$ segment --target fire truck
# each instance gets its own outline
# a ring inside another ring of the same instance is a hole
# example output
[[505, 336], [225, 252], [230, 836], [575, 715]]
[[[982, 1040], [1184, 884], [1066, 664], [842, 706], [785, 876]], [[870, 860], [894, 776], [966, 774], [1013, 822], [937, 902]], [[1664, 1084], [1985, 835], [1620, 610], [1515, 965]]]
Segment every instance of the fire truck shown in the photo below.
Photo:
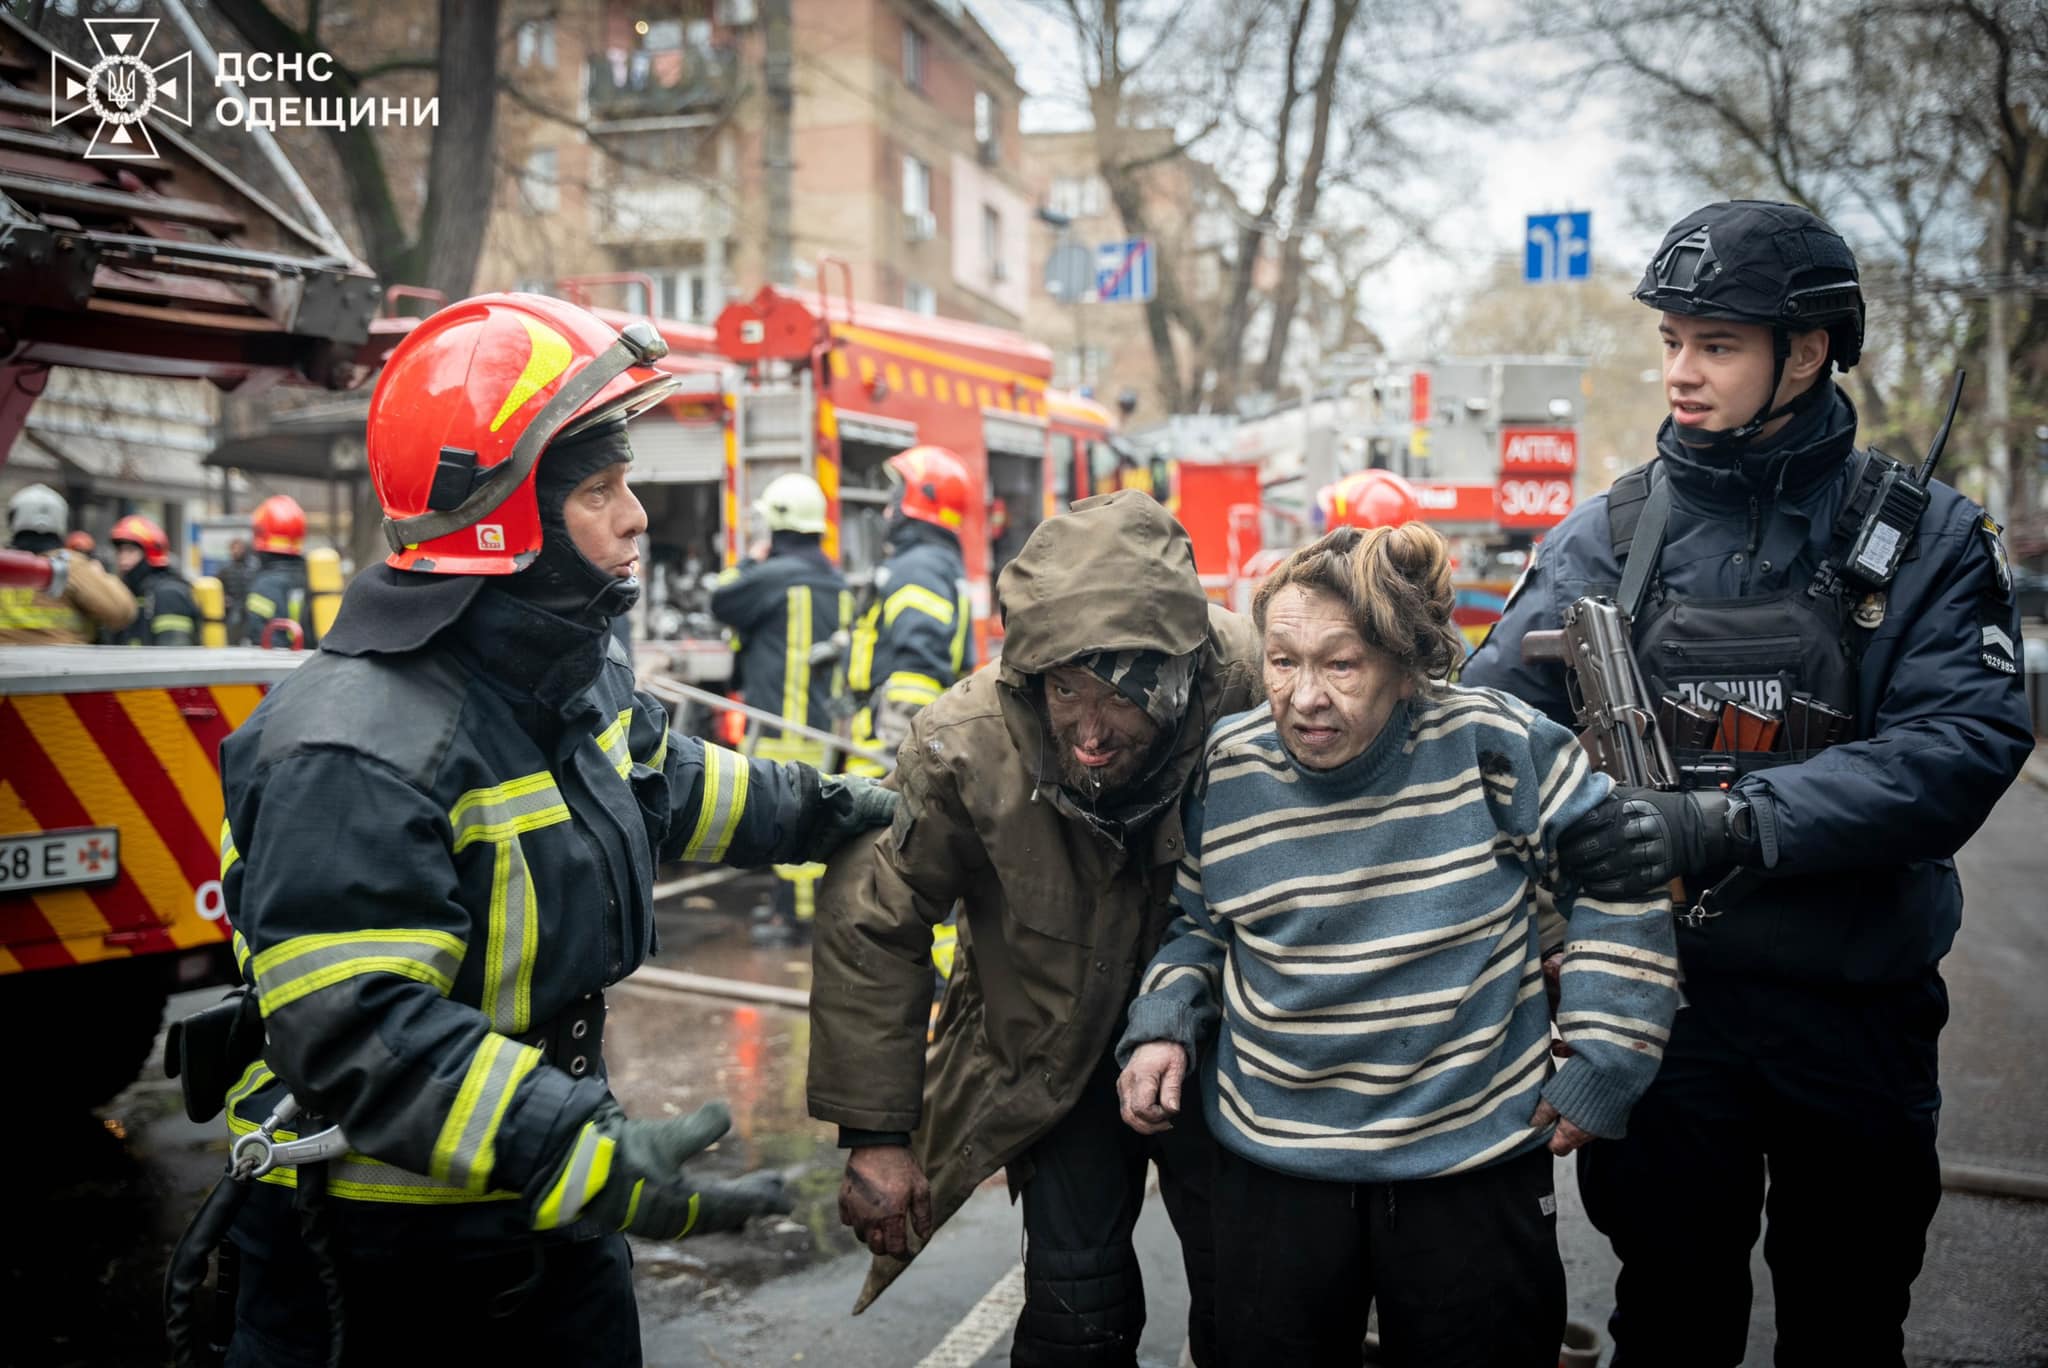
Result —
[[[46, 1042], [55, 1066], [39, 1071], [39, 1104], [92, 1105], [130, 1081], [154, 1038], [170, 991], [232, 981], [236, 973], [220, 901], [218, 744], [300, 657], [290, 651], [25, 646], [0, 649], [0, 1024], [9, 1039]], [[275, 199], [209, 156], [173, 127], [151, 124], [154, 159], [88, 158], [97, 138], [133, 138], [125, 126], [101, 127], [79, 91], [52, 92], [57, 54], [90, 67], [0, 9], [0, 468], [4, 466], [54, 365], [255, 390], [279, 382], [336, 390], [359, 384], [411, 323], [377, 319], [379, 288], [293, 175]], [[42, 557], [9, 556], [9, 586], [48, 587], [54, 569]]]
[[[1250, 462], [1187, 462], [1139, 455], [1118, 439], [1118, 416], [1091, 398], [1052, 388], [1050, 351], [1012, 332], [852, 300], [770, 287], [725, 309], [713, 328], [653, 319], [671, 349], [661, 364], [682, 379], [677, 393], [635, 426], [635, 489], [648, 509], [651, 546], [643, 638], [665, 669], [693, 683], [714, 684], [730, 674], [730, 657], [703, 605], [701, 586], [707, 573], [747, 556], [748, 511], [757, 492], [778, 475], [798, 469], [815, 477], [827, 495], [828, 523], [822, 546], [857, 582], [881, 560], [887, 458], [912, 445], [935, 442], [959, 454], [977, 491], [961, 535], [980, 657], [986, 659], [1001, 635], [993, 610], [995, 580], [1038, 523], [1076, 499], [1129, 487], [1158, 497], [1190, 530], [1204, 584], [1219, 601], [1233, 601], [1260, 539], [1258, 467]], [[558, 281], [558, 293], [586, 304], [591, 288], [622, 285], [651, 300], [653, 282], [627, 273]], [[642, 316], [598, 307], [615, 326]]]

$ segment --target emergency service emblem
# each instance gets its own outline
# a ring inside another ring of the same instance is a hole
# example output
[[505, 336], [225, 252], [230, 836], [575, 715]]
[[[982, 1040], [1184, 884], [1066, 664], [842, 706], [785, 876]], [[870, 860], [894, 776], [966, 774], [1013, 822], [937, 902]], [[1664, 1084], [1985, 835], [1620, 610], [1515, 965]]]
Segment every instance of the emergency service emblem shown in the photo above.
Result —
[[476, 531], [478, 548], [483, 551], [494, 552], [502, 552], [505, 548], [505, 538], [502, 525], [494, 524], [478, 524]]
[[53, 128], [88, 114], [97, 117], [98, 124], [84, 158], [112, 160], [153, 160], [159, 156], [146, 120], [157, 114], [190, 128], [192, 122], [191, 55], [189, 51], [151, 67], [144, 56], [160, 20], [153, 19], [87, 19], [86, 23], [99, 59], [89, 68], [56, 51], [51, 54], [51, 119]]
[[1993, 565], [1999, 589], [2001, 600], [2011, 602], [2014, 588], [2013, 573], [2001, 537], [2002, 527], [1987, 514], [1980, 521], [1980, 529], [1984, 536]]

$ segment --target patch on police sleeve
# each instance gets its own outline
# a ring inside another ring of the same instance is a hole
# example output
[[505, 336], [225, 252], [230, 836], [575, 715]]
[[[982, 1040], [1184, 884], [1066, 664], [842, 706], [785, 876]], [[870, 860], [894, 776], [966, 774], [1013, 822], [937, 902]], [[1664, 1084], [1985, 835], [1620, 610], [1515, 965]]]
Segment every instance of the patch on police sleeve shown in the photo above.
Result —
[[2016, 661], [2017, 655], [2015, 644], [2002, 623], [1980, 622], [1981, 647], [1980, 660], [1986, 668], [2008, 675], [2018, 674]]
[[1984, 536], [1988, 552], [1992, 561], [2001, 600], [2010, 604], [2014, 591], [2014, 580], [2008, 557], [2001, 538], [2002, 527], [1988, 515], [1980, 519], [1979, 529]]

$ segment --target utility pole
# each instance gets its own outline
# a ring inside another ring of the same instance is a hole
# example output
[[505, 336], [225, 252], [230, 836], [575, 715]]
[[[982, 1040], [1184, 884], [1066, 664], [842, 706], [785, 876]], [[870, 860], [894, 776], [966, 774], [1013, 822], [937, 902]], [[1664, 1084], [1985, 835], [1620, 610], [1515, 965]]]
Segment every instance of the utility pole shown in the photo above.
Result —
[[766, 269], [770, 283], [785, 285], [794, 284], [792, 157], [793, 90], [793, 29], [791, 0], [763, 0], [765, 122], [762, 153], [767, 211]]

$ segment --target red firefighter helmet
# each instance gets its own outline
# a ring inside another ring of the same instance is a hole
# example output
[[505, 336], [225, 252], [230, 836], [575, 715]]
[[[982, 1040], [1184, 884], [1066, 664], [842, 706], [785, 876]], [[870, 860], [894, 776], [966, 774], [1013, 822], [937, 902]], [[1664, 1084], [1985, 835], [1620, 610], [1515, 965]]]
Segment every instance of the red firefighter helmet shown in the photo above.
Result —
[[259, 505], [252, 515], [253, 548], [260, 552], [302, 554], [305, 532], [305, 513], [296, 500], [284, 495], [273, 495]]
[[677, 378], [652, 368], [668, 347], [651, 324], [638, 321], [617, 332], [585, 309], [549, 297], [518, 292], [479, 295], [446, 307], [420, 323], [392, 352], [373, 394], [368, 414], [367, 461], [382, 508], [389, 566], [445, 574], [512, 574], [532, 561], [543, 541], [534, 483], [535, 467], [548, 443], [603, 422], [632, 417], [653, 405], [675, 386]]
[[163, 529], [150, 518], [131, 514], [117, 521], [110, 534], [110, 541], [117, 544], [124, 542], [134, 544], [142, 550], [147, 564], [154, 567], [166, 567], [169, 563], [168, 539]]
[[1316, 510], [1322, 530], [1327, 532], [1345, 526], [1364, 528], [1400, 525], [1420, 518], [1420, 508], [1412, 486], [1400, 476], [1382, 469], [1369, 469], [1347, 475], [1317, 491]]
[[969, 479], [963, 463], [948, 449], [934, 445], [917, 445], [890, 458], [885, 466], [903, 482], [900, 505], [903, 516], [928, 523], [958, 535], [962, 530], [969, 501]]

